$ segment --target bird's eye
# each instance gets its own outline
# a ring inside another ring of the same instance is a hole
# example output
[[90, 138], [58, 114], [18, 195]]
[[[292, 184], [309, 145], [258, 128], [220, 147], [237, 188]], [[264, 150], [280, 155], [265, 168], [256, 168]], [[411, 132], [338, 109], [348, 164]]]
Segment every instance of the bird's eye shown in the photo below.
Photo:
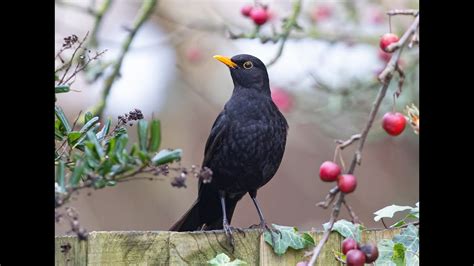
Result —
[[245, 69], [249, 69], [253, 67], [253, 63], [250, 61], [246, 61], [243, 65], [243, 66]]

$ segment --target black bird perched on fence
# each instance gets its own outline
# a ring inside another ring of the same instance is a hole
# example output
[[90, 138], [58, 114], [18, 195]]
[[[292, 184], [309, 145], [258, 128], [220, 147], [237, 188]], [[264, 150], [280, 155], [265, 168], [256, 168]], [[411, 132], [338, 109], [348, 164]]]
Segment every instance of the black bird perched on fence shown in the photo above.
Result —
[[171, 227], [170, 231], [187, 231], [224, 229], [233, 246], [233, 239], [230, 224], [237, 202], [248, 192], [256, 207], [260, 220], [260, 228], [269, 230], [261, 210], [256, 199], [257, 190], [272, 179], [280, 165], [285, 149], [288, 127], [286, 120], [272, 100], [267, 70], [263, 62], [254, 56], [241, 54], [230, 58], [218, 55], [213, 57], [229, 67], [234, 85], [232, 96], [214, 122], [206, 144], [202, 166], [210, 168], [213, 173], [211, 183], [204, 183], [200, 180], [197, 200], [181, 219]]

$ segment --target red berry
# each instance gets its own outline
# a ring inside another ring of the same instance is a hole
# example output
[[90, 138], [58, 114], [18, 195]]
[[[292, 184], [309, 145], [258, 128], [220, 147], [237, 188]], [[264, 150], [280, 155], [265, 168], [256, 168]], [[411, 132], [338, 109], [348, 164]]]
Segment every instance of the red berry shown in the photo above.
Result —
[[253, 8], [250, 13], [250, 17], [251, 17], [255, 24], [259, 25], [263, 25], [268, 19], [268, 14], [267, 10], [261, 7], [255, 7], [257, 8]]
[[246, 17], [249, 17], [251, 12], [253, 8], [254, 7], [250, 4], [246, 4], [248, 5], [244, 5], [241, 9], [241, 14]]
[[339, 166], [335, 163], [330, 161], [326, 161], [320, 166], [319, 175], [321, 179], [321, 180], [327, 182], [331, 182], [336, 181], [341, 172], [341, 170]]
[[383, 51], [388, 52], [390, 52], [386, 50], [388, 49], [387, 48], [390, 44], [395, 43], [399, 41], [399, 37], [396, 35], [392, 33], [387, 33], [383, 35], [380, 40], [380, 47]]
[[345, 174], [344, 175], [340, 175], [338, 178], [338, 184], [337, 184], [340, 191], [341, 191], [344, 193], [350, 193], [354, 191], [357, 185], [357, 181], [355, 175]]
[[354, 239], [350, 238], [346, 238], [342, 243], [342, 251], [345, 256], [348, 252], [349, 251], [353, 249], [358, 249], [358, 244]]
[[332, 14], [332, 9], [328, 6], [323, 5], [314, 9], [313, 14], [313, 20], [318, 21], [322, 21], [326, 20], [330, 18]]
[[347, 266], [363, 266], [366, 261], [365, 255], [362, 251], [355, 249], [353, 249], [349, 251], [346, 256], [346, 262]]
[[360, 247], [360, 249], [365, 255], [366, 259], [366, 263], [371, 263], [375, 261], [378, 257], [379, 254], [377, 246], [373, 244], [365, 244]]
[[395, 136], [399, 135], [404, 131], [406, 124], [406, 119], [404, 115], [400, 113], [396, 112], [395, 113], [391, 112], [387, 113], [383, 116], [382, 126], [385, 131], [390, 135]]
[[274, 87], [276, 88], [272, 88], [271, 93], [272, 100], [279, 109], [284, 112], [287, 112], [291, 110], [293, 106], [293, 100], [290, 94], [288, 93], [284, 90]]

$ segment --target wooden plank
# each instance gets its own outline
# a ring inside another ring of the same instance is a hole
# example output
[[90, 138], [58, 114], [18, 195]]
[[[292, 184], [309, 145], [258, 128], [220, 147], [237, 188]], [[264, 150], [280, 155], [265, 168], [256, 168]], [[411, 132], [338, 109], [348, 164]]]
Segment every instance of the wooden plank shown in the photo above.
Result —
[[[79, 242], [75, 236], [66, 236], [56, 237], [56, 256], [55, 265], [173, 265], [206, 265], [208, 261], [220, 253], [224, 253], [233, 260], [237, 258], [245, 261], [250, 265], [294, 265], [300, 261], [310, 259], [303, 257], [306, 251], [312, 250], [312, 246], [305, 250], [294, 250], [290, 248], [283, 256], [279, 256], [274, 253], [271, 246], [265, 243], [260, 231], [247, 229], [244, 233], [234, 232], [236, 246], [233, 253], [227, 243], [225, 234], [221, 231], [185, 232], [151, 231], [107, 232], [90, 232], [88, 240]], [[341, 252], [341, 244], [344, 238], [334, 231], [330, 236], [319, 257], [316, 265], [343, 265], [334, 259], [333, 250]], [[363, 231], [361, 244], [368, 243], [376, 243], [381, 239], [390, 239], [401, 231], [399, 229], [391, 229], [387, 230], [371, 230]], [[324, 232], [310, 232], [317, 244]]]
[[[305, 252], [312, 250], [315, 247], [311, 247], [303, 250], [294, 250], [290, 248], [284, 255], [280, 256], [277, 255], [273, 252], [272, 247], [265, 242], [262, 237], [260, 240], [260, 265], [274, 265], [278, 266], [289, 265], [296, 265], [297, 262], [310, 259], [308, 257], [304, 257]], [[335, 260], [332, 250], [341, 251], [341, 245], [342, 237], [337, 233], [332, 232], [327, 242], [324, 246], [320, 254], [316, 265], [343, 265]], [[317, 244], [322, 237], [323, 232], [310, 232], [314, 239], [316, 244]]]
[[227, 243], [225, 234], [221, 231], [184, 232], [172, 232], [170, 238], [170, 265], [206, 265], [208, 261], [220, 253], [224, 253], [233, 260], [237, 258], [246, 262], [250, 265], [258, 265], [259, 251], [259, 242], [260, 232], [253, 230], [244, 230], [245, 234], [234, 231], [235, 247], [234, 254]]
[[62, 236], [60, 237], [56, 237], [55, 244], [55, 265], [76, 265], [80, 266], [87, 265], [87, 251], [88, 241], [79, 241], [76, 236]]
[[169, 240], [170, 232], [164, 231], [128, 231], [126, 232], [94, 232], [90, 233], [88, 241], [89, 243], [87, 251], [88, 265], [118, 265], [167, 265], [169, 261]]

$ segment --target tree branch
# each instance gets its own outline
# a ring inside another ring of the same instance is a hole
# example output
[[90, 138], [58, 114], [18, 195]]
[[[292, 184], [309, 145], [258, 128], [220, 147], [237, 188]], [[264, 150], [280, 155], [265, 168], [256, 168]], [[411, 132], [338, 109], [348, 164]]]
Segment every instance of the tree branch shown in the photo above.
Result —
[[[379, 76], [379, 79], [383, 84], [378, 93], [368, 117], [368, 121], [360, 136], [360, 141], [357, 149], [354, 155], [347, 174], [353, 174], [354, 171], [357, 164], [360, 164], [362, 151], [369, 132], [372, 126], [382, 101], [385, 96], [394, 73], [397, 69], [397, 63], [400, 57], [404, 45], [406, 45], [407, 41], [411, 35], [415, 33], [419, 23], [419, 16], [417, 15], [413, 23], [396, 44], [392, 44], [391, 46], [396, 47], [397, 50], [390, 60], [385, 68]], [[312, 252], [312, 257], [308, 264], [308, 265], [312, 266], [315, 262], [328, 238], [334, 224], [339, 214], [341, 205], [346, 202], [344, 199], [345, 193], [340, 192], [337, 200], [333, 207], [329, 223], [329, 227], [326, 229], [322, 238]], [[334, 198], [339, 191], [336, 191], [334, 187], [326, 197], [326, 202], [334, 200]], [[357, 217], [350, 208], [346, 204], [352, 217]], [[322, 204], [320, 206], [324, 207], [326, 205]]]

